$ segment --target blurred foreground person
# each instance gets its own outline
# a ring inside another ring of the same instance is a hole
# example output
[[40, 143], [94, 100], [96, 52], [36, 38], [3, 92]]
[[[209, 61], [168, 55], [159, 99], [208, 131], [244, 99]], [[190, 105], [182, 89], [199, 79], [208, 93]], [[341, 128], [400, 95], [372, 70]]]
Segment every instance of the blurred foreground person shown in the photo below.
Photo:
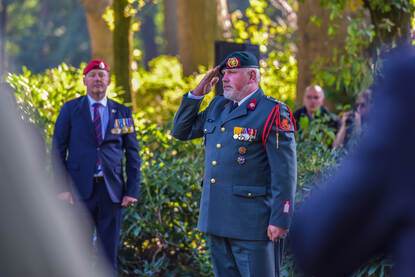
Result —
[[14, 100], [3, 86], [0, 86], [0, 116], [2, 120], [0, 124], [2, 130], [0, 134], [0, 174], [1, 178], [0, 193], [0, 201], [1, 205], [0, 214], [0, 276], [11, 277], [29, 276], [34, 277], [67, 277], [80, 276], [85, 277], [100, 276], [108, 276], [98, 258], [94, 272], [87, 262], [84, 236], [87, 229], [80, 217], [69, 217], [67, 211], [56, 199], [56, 184], [52, 184], [45, 174], [43, 142], [37, 136], [23, 121], [19, 120]]
[[[69, 174], [71, 186], [66, 187], [58, 197], [77, 207], [85, 205], [93, 220], [98, 240], [115, 271], [117, 267], [117, 257], [122, 216], [122, 208], [132, 205], [137, 201], [139, 190], [140, 166], [138, 143], [131, 113], [131, 109], [107, 98], [106, 94], [110, 81], [110, 75], [107, 64], [101, 60], [93, 60], [84, 69], [84, 82], [88, 94], [69, 101], [64, 104], [56, 121], [53, 139], [54, 149], [57, 153], [59, 161]], [[123, 166], [128, 180], [125, 181], [123, 175]], [[90, 238], [92, 243], [93, 228], [91, 225]]]
[[[203, 137], [206, 148], [205, 167], [198, 225], [198, 230], [208, 234], [214, 272], [217, 277], [272, 277], [279, 276], [279, 271], [283, 239], [289, 231], [292, 214], [297, 172], [295, 140], [294, 136], [295, 124], [288, 106], [264, 94], [259, 86], [260, 74], [258, 60], [248, 52], [233, 52], [220, 65], [207, 73], [196, 89], [184, 95], [179, 109], [174, 119], [173, 134], [177, 139], [186, 140]], [[204, 95], [209, 93], [218, 80], [217, 75], [221, 71], [223, 81], [224, 96], [216, 96], [205, 110], [199, 113], [199, 109]]]
[[415, 173], [413, 160], [415, 155], [415, 110], [413, 106], [415, 102], [415, 52], [413, 48], [397, 49], [385, 63], [383, 74], [384, 78], [376, 83], [373, 111], [370, 116], [368, 128], [355, 152], [353, 152], [335, 177], [320, 191], [315, 192], [295, 217], [292, 235], [292, 249], [301, 268], [308, 274], [316, 276], [347, 276], [374, 255], [381, 253], [390, 253], [394, 261], [393, 276], [415, 276]]

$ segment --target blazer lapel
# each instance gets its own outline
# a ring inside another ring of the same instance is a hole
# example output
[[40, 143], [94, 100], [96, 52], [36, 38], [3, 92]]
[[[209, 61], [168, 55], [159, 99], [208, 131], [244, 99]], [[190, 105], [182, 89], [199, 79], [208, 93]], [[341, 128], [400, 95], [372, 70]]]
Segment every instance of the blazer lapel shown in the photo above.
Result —
[[111, 134], [110, 132], [114, 125], [116, 114], [117, 116], [117, 111], [115, 107], [114, 109], [114, 104], [112, 100], [108, 99], [107, 98], [108, 118], [108, 124], [105, 133], [104, 140], [106, 139], [109, 134]]

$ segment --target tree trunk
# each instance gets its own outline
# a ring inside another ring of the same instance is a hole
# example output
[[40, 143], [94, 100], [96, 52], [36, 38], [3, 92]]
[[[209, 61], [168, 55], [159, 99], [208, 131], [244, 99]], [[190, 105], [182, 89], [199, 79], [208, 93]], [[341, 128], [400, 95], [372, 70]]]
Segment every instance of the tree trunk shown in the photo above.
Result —
[[[309, 0], [299, 4], [297, 19], [298, 29], [297, 33], [298, 39], [297, 43], [298, 49], [297, 56], [298, 70], [297, 91], [296, 104], [302, 104], [305, 88], [313, 83], [314, 77], [311, 67], [315, 60], [320, 57], [326, 59], [333, 56], [333, 50], [335, 49], [339, 50], [344, 49], [345, 39], [347, 35], [346, 25], [346, 16], [333, 22], [341, 26], [335, 36], [328, 35], [328, 27], [331, 23], [329, 17], [329, 12], [323, 8], [319, 6], [319, 1]], [[311, 22], [311, 17], [315, 16], [322, 21], [320, 27]], [[330, 102], [328, 106], [332, 106]]]
[[141, 32], [140, 32], [143, 43], [144, 49], [144, 63], [148, 70], [148, 62], [158, 56], [158, 45], [157, 45], [155, 40], [156, 36], [156, 26], [154, 21], [155, 11], [155, 7], [152, 7], [144, 16], [142, 23]]
[[226, 2], [219, 0], [208, 1], [204, 0], [177, 0], [177, 7], [179, 43], [179, 52], [181, 61], [183, 65], [183, 72], [185, 76], [197, 71], [197, 68], [200, 64], [211, 68], [214, 64], [214, 41], [218, 39], [223, 39], [223, 35], [224, 31], [219, 24], [219, 15], [222, 16], [222, 11], [218, 15], [219, 5]]
[[[395, 44], [406, 44], [411, 43], [411, 24], [412, 14], [397, 8], [393, 5], [390, 6], [391, 10], [388, 12], [382, 12], [378, 9], [376, 10], [372, 8], [370, 3], [368, 0], [364, 0], [364, 7], [369, 10], [372, 24], [374, 25], [375, 35], [374, 39], [369, 49], [370, 54], [376, 61], [379, 49], [381, 53], [390, 49], [394, 47]], [[393, 23], [393, 24], [389, 29], [384, 27], [384, 23], [385, 19]]]
[[93, 59], [100, 59], [104, 60], [112, 67], [114, 62], [113, 55], [113, 35], [107, 24], [102, 17], [105, 12], [107, 6], [112, 6], [112, 0], [83, 0], [83, 5], [85, 9], [90, 39], [91, 45], [91, 55]]
[[125, 93], [123, 97], [125, 103], [133, 103], [132, 99], [131, 78], [131, 61], [132, 63], [131, 49], [133, 34], [131, 27], [132, 21], [132, 16], [125, 16], [124, 10], [128, 4], [128, 0], [117, 0], [113, 2], [114, 18], [114, 35], [113, 39], [114, 59], [113, 73], [115, 74], [116, 85], [120, 86], [124, 89]]
[[164, 3], [164, 19], [165, 37], [167, 42], [166, 53], [168, 55], [175, 56], [179, 54], [179, 45], [178, 32], [176, 8], [177, 0], [164, 0], [163, 5]]
[[5, 50], [6, 36], [7, 13], [8, 0], [0, 0], [0, 10], [1, 8], [0, 15], [0, 82], [2, 82], [5, 75], [7, 69], [6, 68], [7, 63], [6, 62]]

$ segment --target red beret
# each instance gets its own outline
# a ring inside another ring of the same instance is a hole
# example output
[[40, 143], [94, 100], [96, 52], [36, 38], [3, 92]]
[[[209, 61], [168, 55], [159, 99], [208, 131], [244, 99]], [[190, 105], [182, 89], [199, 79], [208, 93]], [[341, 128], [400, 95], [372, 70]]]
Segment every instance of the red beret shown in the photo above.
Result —
[[83, 73], [85, 75], [90, 71], [93, 69], [100, 69], [104, 70], [109, 71], [108, 66], [103, 60], [95, 59], [97, 60], [93, 60], [87, 64], [88, 65], [84, 68]]

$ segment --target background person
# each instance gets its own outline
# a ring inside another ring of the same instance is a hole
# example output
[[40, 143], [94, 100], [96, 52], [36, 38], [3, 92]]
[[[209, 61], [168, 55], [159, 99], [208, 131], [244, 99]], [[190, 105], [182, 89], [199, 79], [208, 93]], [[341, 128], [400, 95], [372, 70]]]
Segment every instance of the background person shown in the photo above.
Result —
[[[57, 152], [58, 158], [71, 178], [72, 187], [67, 187], [65, 191], [59, 194], [60, 198], [72, 204], [86, 206], [92, 218], [96, 228], [97, 237], [114, 269], [117, 269], [117, 253], [122, 215], [122, 208], [134, 204], [137, 200], [139, 190], [140, 168], [139, 149], [130, 109], [106, 97], [107, 88], [110, 83], [110, 76], [107, 64], [101, 60], [93, 60], [84, 68], [84, 83], [87, 89], [87, 95], [68, 101], [62, 108], [55, 124], [53, 139], [54, 148]], [[123, 160], [124, 156], [127, 179], [124, 183], [123, 172]], [[90, 235], [92, 243], [92, 227]]]
[[[196, 89], [184, 95], [179, 109], [174, 119], [173, 136], [182, 140], [187, 140], [203, 137], [206, 148], [205, 168], [198, 226], [198, 230], [208, 234], [214, 272], [217, 277], [257, 277], [273, 277], [279, 275], [279, 265], [282, 252], [282, 240], [288, 233], [291, 221], [296, 183], [296, 172], [297, 168], [293, 116], [286, 105], [264, 94], [259, 86], [259, 65], [256, 57], [247, 52], [233, 52], [220, 65], [207, 73]], [[202, 113], [198, 113], [203, 97], [209, 93], [218, 80], [217, 75], [219, 71], [223, 74], [223, 81], [224, 96], [216, 96]]]
[[358, 94], [357, 98], [356, 111], [346, 112], [342, 115], [340, 122], [340, 127], [335, 140], [333, 143], [333, 148], [339, 148], [347, 145], [350, 139], [355, 136], [359, 137], [362, 132], [362, 128], [365, 128], [367, 121], [367, 117], [372, 104], [372, 90], [368, 89]]
[[301, 122], [302, 122], [301, 118], [306, 117], [310, 123], [317, 115], [320, 119], [326, 115], [329, 117], [329, 121], [327, 122], [328, 126], [334, 129], [336, 134], [338, 129], [339, 119], [335, 114], [329, 112], [328, 108], [324, 106], [325, 97], [323, 89], [317, 85], [306, 87], [304, 96], [303, 101], [304, 106], [295, 111], [294, 116], [295, 120], [297, 124], [297, 130], [300, 131], [301, 129]]

